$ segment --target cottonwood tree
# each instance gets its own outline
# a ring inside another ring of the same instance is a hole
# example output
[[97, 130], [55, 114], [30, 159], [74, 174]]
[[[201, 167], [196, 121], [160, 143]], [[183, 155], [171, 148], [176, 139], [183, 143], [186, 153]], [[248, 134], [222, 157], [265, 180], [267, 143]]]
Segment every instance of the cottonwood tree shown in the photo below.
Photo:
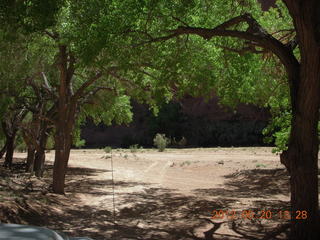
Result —
[[[33, 54], [48, 53], [45, 63], [51, 62], [53, 74], [48, 77], [45, 89], [52, 98], [54, 117], [46, 119], [54, 124], [55, 142], [55, 158], [53, 174], [53, 191], [57, 193], [63, 193], [66, 171], [76, 123], [82, 109], [89, 105], [95, 105], [100, 104], [103, 108], [96, 107], [92, 108], [104, 111], [100, 113], [96, 113], [86, 108], [86, 114], [94, 115], [95, 119], [101, 119], [109, 121], [114, 118], [120, 122], [128, 122], [131, 115], [129, 111], [130, 107], [129, 100], [124, 94], [135, 96], [139, 99], [151, 99], [150, 94], [145, 90], [152, 90], [153, 86], [121, 76], [125, 71], [129, 77], [132, 69], [140, 66], [134, 63], [133, 51], [128, 51], [126, 41], [121, 35], [128, 23], [126, 14], [119, 16], [116, 8], [120, 6], [123, 10], [128, 7], [126, 3], [118, 3], [118, 1], [91, 1], [88, 5], [88, 1], [54, 1], [45, 9], [48, 14], [50, 21], [43, 19], [44, 4], [40, 1], [35, 1], [29, 4], [22, 2], [17, 3], [8, 8], [1, 8], [0, 16], [7, 24], [7, 30], [17, 26], [26, 34], [35, 38], [45, 39], [41, 49], [32, 49]], [[43, 71], [34, 69], [28, 76], [32, 80]], [[97, 103], [95, 99], [100, 99], [101, 103]], [[131, 5], [130, 10], [134, 9], [135, 5]], [[129, 12], [134, 18], [134, 13]]]
[[15, 147], [15, 140], [21, 123], [23, 119], [26, 115], [27, 111], [24, 107], [21, 108], [15, 105], [11, 105], [8, 110], [11, 112], [7, 112], [5, 117], [2, 117], [1, 123], [2, 125], [2, 130], [4, 133], [6, 140], [5, 144], [6, 148], [5, 152], [6, 152], [4, 164], [5, 168], [6, 167], [12, 168], [13, 159], [13, 155]]
[[[318, 178], [318, 136], [317, 127], [319, 119], [320, 49], [320, 23], [319, 18], [320, 2], [315, 0], [304, 1], [298, 0], [283, 0], [277, 2], [276, 10], [279, 14], [273, 20], [263, 21], [263, 16], [267, 14], [257, 10], [257, 1], [220, 1], [213, 3], [211, 8], [205, 1], [194, 1], [188, 6], [191, 11], [179, 17], [171, 15], [171, 20], [178, 19], [179, 23], [171, 24], [171, 29], [167, 29], [167, 34], [152, 34], [152, 27], [146, 35], [146, 29], [139, 30], [150, 40], [146, 42], [159, 42], [187, 35], [194, 35], [208, 41], [215, 41], [212, 39], [224, 37], [240, 39], [243, 47], [229, 50], [241, 52], [250, 51], [257, 53], [269, 52], [274, 54], [283, 65], [287, 75], [287, 84], [290, 90], [290, 97], [292, 117], [291, 128], [288, 145], [288, 149], [281, 154], [280, 160], [286, 167], [290, 175], [292, 217], [291, 222], [291, 238], [302, 240], [319, 239], [319, 223]], [[307, 219], [299, 219], [300, 211], [307, 211]], [[281, 28], [277, 21], [284, 22], [282, 26], [291, 25], [290, 29]], [[174, 7], [183, 9], [184, 5], [179, 3]], [[167, 11], [167, 22], [169, 16], [176, 11]], [[157, 20], [156, 19], [150, 25], [156, 28]], [[212, 20], [211, 14], [217, 19]], [[206, 21], [201, 15], [207, 17]], [[247, 6], [248, 12], [245, 12]]]
[[[149, 94], [158, 86], [143, 82], [139, 78], [135, 78], [133, 72], [146, 64], [135, 61], [135, 50], [130, 51], [127, 39], [123, 38], [122, 33], [127, 29], [128, 23], [126, 19], [126, 14], [118, 15], [115, 7], [120, 6], [126, 10], [126, 5], [115, 1], [111, 4], [107, 1], [65, 1], [65, 5], [60, 9], [57, 24], [35, 34], [46, 38], [46, 45], [41, 50], [48, 49], [53, 56], [52, 61], [52, 68], [54, 72], [47, 80], [46, 89], [53, 98], [55, 116], [49, 120], [54, 124], [55, 144], [55, 157], [53, 173], [53, 192], [58, 193], [64, 193], [65, 177], [76, 123], [83, 110], [90, 116], [107, 121], [114, 119], [120, 122], [127, 122], [131, 119], [129, 98], [124, 95], [135, 97], [141, 100], [153, 101]], [[95, 111], [90, 110], [90, 105]], [[134, 15], [132, 11], [133, 5], [130, 14]]]
[[[7, 35], [0, 28], [0, 84], [1, 88], [0, 105], [0, 117], [2, 132], [5, 137], [5, 147], [2, 152], [2, 153], [6, 152], [5, 165], [11, 167], [12, 163], [13, 153], [15, 145], [15, 139], [20, 128], [20, 126], [28, 111], [25, 107], [24, 104], [23, 98], [25, 94], [25, 87], [22, 80], [28, 72], [28, 65], [24, 53], [26, 48], [26, 44], [21, 44], [18, 38], [12, 38]], [[15, 68], [15, 72], [11, 70]]]
[[[53, 103], [52, 97], [48, 92], [46, 88], [47, 83], [45, 77], [46, 76], [44, 72], [48, 72], [50, 68], [49, 64], [51, 59], [50, 48], [45, 47], [47, 44], [44, 38], [36, 34], [26, 34], [23, 29], [18, 29], [15, 33], [11, 33], [9, 25], [0, 30], [1, 42], [1, 47], [0, 54], [1, 58], [0, 71], [0, 82], [2, 86], [1, 107], [1, 116], [4, 132], [9, 140], [9, 136], [11, 141], [7, 140], [6, 147], [11, 150], [6, 152], [12, 156], [13, 151], [14, 141], [14, 137], [19, 129], [19, 134], [22, 135], [28, 147], [27, 164], [27, 171], [31, 171], [35, 170], [36, 176], [41, 176], [43, 171], [43, 165], [45, 157], [45, 147], [48, 136], [47, 134], [48, 126], [48, 115], [54, 114], [50, 108]], [[25, 119], [15, 117], [14, 113], [23, 108]]]
[[51, 120], [55, 118], [55, 103], [51, 96], [47, 93], [45, 85], [48, 85], [44, 72], [42, 72], [38, 75], [42, 75], [44, 78], [43, 84], [36, 83], [35, 79], [27, 79], [27, 86], [29, 85], [32, 90], [29, 98], [25, 101], [24, 105], [28, 110], [30, 112], [28, 121], [24, 121], [21, 125], [22, 136], [27, 146], [28, 151], [26, 165], [26, 172], [34, 172], [37, 177], [42, 177], [44, 169], [45, 157], [45, 152], [47, 145], [48, 138], [50, 137], [53, 128]]

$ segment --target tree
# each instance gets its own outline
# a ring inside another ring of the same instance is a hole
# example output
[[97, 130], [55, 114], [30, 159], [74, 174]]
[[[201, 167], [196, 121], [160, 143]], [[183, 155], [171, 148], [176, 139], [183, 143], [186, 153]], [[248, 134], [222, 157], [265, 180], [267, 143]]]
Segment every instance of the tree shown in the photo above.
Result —
[[[27, 74], [28, 65], [24, 53], [26, 48], [26, 44], [21, 44], [17, 39], [19, 38], [13, 38], [0, 29], [1, 48], [0, 51], [1, 56], [0, 60], [0, 84], [2, 92], [0, 99], [0, 118], [2, 131], [5, 138], [5, 148], [3, 148], [2, 153], [6, 153], [5, 162], [5, 166], [11, 167], [15, 145], [15, 140], [21, 124], [27, 113], [28, 112], [23, 103], [22, 99], [25, 93], [24, 83], [20, 80]], [[11, 70], [15, 68], [15, 72]]]
[[[36, 35], [46, 39], [46, 45], [40, 51], [47, 49], [51, 57], [52, 74], [47, 79], [45, 85], [46, 90], [52, 98], [54, 116], [48, 120], [54, 124], [55, 144], [55, 157], [53, 173], [53, 192], [58, 193], [64, 193], [64, 186], [70, 152], [73, 141], [76, 124], [83, 111], [100, 120], [109, 121], [113, 119], [119, 122], [128, 122], [131, 118], [130, 110], [129, 96], [147, 100], [150, 95], [146, 91], [153, 91], [153, 86], [140, 82], [134, 78], [126, 78], [123, 73], [128, 76], [140, 66], [134, 61], [134, 51], [130, 52], [127, 48], [127, 39], [120, 37], [127, 26], [125, 15], [117, 16], [115, 8], [121, 3], [105, 1], [65, 1], [59, 12], [59, 16], [56, 24], [42, 31], [35, 33]], [[88, 106], [93, 109], [103, 111], [98, 113], [88, 110]], [[128, 6], [122, 5], [123, 10]], [[102, 102], [97, 103], [96, 98]], [[98, 104], [102, 107], [96, 107]]]
[[[54, 125], [55, 143], [55, 158], [53, 174], [53, 191], [57, 193], [64, 193], [64, 185], [70, 151], [78, 121], [81, 115], [94, 117], [96, 121], [103, 120], [110, 124], [113, 119], [119, 122], [128, 122], [131, 118], [129, 98], [125, 94], [141, 99], [150, 99], [150, 93], [154, 87], [137, 80], [123, 77], [121, 73], [126, 72], [128, 77], [132, 73], [132, 69], [136, 69], [140, 66], [131, 62], [134, 58], [134, 51], [130, 53], [127, 49], [127, 40], [120, 37], [127, 25], [126, 15], [117, 16], [117, 7], [128, 8], [125, 3], [121, 4], [116, 1], [91, 1], [88, 5], [88, 1], [52, 1], [48, 6], [41, 1], [20, 1], [0, 7], [0, 17], [5, 23], [1, 30], [9, 36], [12, 28], [18, 28], [22, 34], [30, 37], [36, 44], [28, 43], [31, 55], [35, 56], [35, 62], [29, 61], [31, 65], [25, 75], [26, 83], [32, 86], [35, 96], [41, 96], [37, 92], [44, 91], [49, 95], [52, 106], [52, 115], [38, 114], [34, 110], [35, 123], [44, 118]], [[41, 75], [46, 76], [39, 91], [39, 84], [35, 84], [34, 80], [38, 80]], [[29, 139], [25, 138], [29, 145], [40, 145]], [[45, 131], [40, 127], [35, 136]], [[30, 149], [30, 166], [32, 161], [32, 149]], [[90, 109], [103, 110], [97, 113]], [[134, 12], [126, 11], [134, 17]], [[134, 9], [135, 5], [131, 5], [130, 10]], [[47, 13], [45, 16], [42, 10]], [[102, 103], [97, 103], [97, 99]], [[98, 104], [102, 107], [94, 106]]]
[[[240, 39], [244, 47], [240, 49], [229, 48], [230, 50], [247, 51], [258, 53], [270, 52], [277, 56], [284, 67], [287, 75], [287, 81], [290, 91], [290, 98], [292, 117], [291, 128], [287, 150], [282, 153], [280, 158], [290, 174], [292, 218], [291, 224], [291, 238], [302, 240], [318, 239], [320, 234], [319, 225], [318, 178], [318, 135], [317, 128], [319, 117], [319, 96], [320, 74], [319, 70], [320, 64], [320, 23], [318, 15], [320, 11], [320, 2], [315, 0], [306, 1], [292, 0], [277, 1], [278, 10], [282, 16], [289, 14], [292, 19], [292, 29], [277, 29], [281, 32], [288, 32], [290, 37], [282, 38], [276, 35], [276, 31], [270, 32], [257, 21], [258, 14], [244, 13], [223, 21], [218, 24], [210, 26], [210, 21], [202, 23], [203, 27], [193, 27], [189, 25], [198, 21], [187, 22], [176, 17], [183, 25], [167, 30], [170, 34], [160, 36], [150, 35], [148, 42], [160, 42], [185, 35], [196, 35], [208, 41], [214, 38], [225, 37]], [[240, 8], [244, 8], [240, 3], [244, 4], [258, 5], [252, 1], [229, 1], [235, 3]], [[302, 211], [306, 211], [309, 216], [304, 220], [297, 219], [297, 214]], [[213, 10], [209, 7], [200, 7], [195, 3], [193, 11], [199, 13], [200, 9]], [[221, 7], [220, 12], [224, 8], [217, 3], [216, 8]], [[195, 14], [193, 19], [202, 18]], [[186, 18], [191, 20], [190, 13]], [[214, 15], [217, 10], [210, 13]], [[284, 20], [290, 21], [288, 17]]]
[[14, 109], [10, 109], [10, 113], [7, 113], [6, 118], [5, 116], [1, 123], [2, 125], [2, 129], [6, 138], [6, 144], [5, 142], [6, 150], [6, 154], [5, 159], [4, 166], [11, 168], [13, 159], [13, 154], [15, 146], [15, 141], [19, 127], [19, 126], [23, 119], [26, 115], [27, 112], [26, 109], [18, 107], [16, 109], [14, 106]]

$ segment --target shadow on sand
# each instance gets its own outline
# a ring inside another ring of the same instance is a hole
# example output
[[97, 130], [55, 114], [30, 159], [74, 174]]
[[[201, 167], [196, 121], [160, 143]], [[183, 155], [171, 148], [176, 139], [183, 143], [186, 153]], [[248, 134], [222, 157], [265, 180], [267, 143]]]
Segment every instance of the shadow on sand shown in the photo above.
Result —
[[[88, 236], [98, 240], [110, 239], [177, 240], [223, 240], [248, 239], [252, 240], [285, 239], [288, 233], [288, 225], [285, 220], [273, 219], [268, 220], [254, 219], [227, 219], [215, 220], [211, 219], [211, 214], [214, 209], [232, 209], [238, 198], [259, 199], [253, 200], [251, 210], [258, 211], [262, 209], [275, 210], [287, 210], [289, 206], [288, 202], [277, 200], [263, 200], [278, 194], [288, 195], [288, 177], [283, 169], [263, 169], [247, 170], [225, 176], [226, 182], [222, 188], [202, 189], [195, 189], [193, 195], [184, 195], [173, 189], [163, 188], [141, 182], [115, 181], [116, 195], [116, 209], [115, 224], [112, 208], [112, 180], [103, 181], [86, 178], [94, 175], [94, 171], [86, 169], [70, 168], [70, 176], [67, 190], [72, 193], [91, 194], [102, 197], [99, 207], [93, 207], [89, 205], [80, 207], [72, 203], [78, 199], [70, 199], [58, 202], [64, 212], [58, 215], [50, 214], [48, 224], [54, 228], [66, 230], [72, 235]], [[143, 190], [135, 191], [137, 186], [143, 186]], [[223, 225], [228, 231], [219, 232]], [[95, 174], [101, 174], [100, 169]], [[130, 189], [121, 192], [123, 188]]]
[[[54, 229], [61, 230], [73, 236], [87, 236], [97, 240], [113, 239], [160, 240], [224, 240], [247, 239], [252, 240], [285, 239], [288, 233], [288, 225], [285, 220], [237, 219], [227, 219], [215, 220], [211, 219], [211, 212], [216, 209], [232, 209], [240, 197], [253, 199], [251, 210], [270, 209], [287, 210], [289, 206], [288, 202], [277, 200], [268, 200], [277, 194], [288, 195], [288, 175], [281, 169], [264, 169], [246, 170], [225, 176], [225, 184], [222, 188], [195, 189], [191, 195], [184, 195], [173, 189], [164, 188], [154, 185], [141, 182], [119, 181], [115, 182], [116, 193], [115, 198], [115, 223], [112, 208], [112, 180], [97, 180], [91, 177], [110, 172], [106, 170], [72, 167], [68, 169], [67, 190], [70, 194], [65, 196], [59, 196], [47, 193], [44, 212], [41, 216], [42, 222], [38, 219], [28, 218], [28, 223], [45, 226]], [[102, 200], [97, 204], [79, 205], [79, 199], [74, 198], [82, 194], [91, 195]], [[223, 225], [225, 230], [221, 231]]]

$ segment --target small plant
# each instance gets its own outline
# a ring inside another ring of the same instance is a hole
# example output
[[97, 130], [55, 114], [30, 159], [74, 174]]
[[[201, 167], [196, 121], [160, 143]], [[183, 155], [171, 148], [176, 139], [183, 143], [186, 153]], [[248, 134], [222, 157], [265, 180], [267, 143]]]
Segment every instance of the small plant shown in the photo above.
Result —
[[267, 166], [263, 164], [258, 163], [260, 164], [256, 164], [256, 168], [261, 168], [261, 167], [265, 168]]
[[130, 148], [130, 152], [132, 153], [136, 153], [139, 149], [139, 145], [137, 144], [133, 144], [135, 145], [132, 145], [128, 148]]
[[157, 133], [153, 140], [154, 144], [158, 149], [161, 152], [163, 152], [167, 146], [169, 143], [170, 145], [170, 140], [164, 135], [166, 134], [162, 134], [158, 133], [158, 135]]
[[185, 164], [187, 166], [191, 164], [191, 162], [189, 161], [185, 161], [181, 163], [180, 165], [182, 168]]
[[111, 153], [112, 149], [112, 147], [108, 146], [107, 145], [104, 149], [104, 152], [107, 153]]

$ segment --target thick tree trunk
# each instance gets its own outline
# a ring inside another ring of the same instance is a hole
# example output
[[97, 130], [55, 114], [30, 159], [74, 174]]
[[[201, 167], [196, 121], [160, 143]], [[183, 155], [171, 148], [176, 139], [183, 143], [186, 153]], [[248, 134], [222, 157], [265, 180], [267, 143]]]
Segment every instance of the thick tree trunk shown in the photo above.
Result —
[[65, 181], [65, 177], [66, 175], [68, 162], [71, 148], [71, 144], [72, 138], [71, 134], [72, 130], [68, 130], [64, 129], [63, 131], [60, 131], [60, 129], [56, 129], [55, 144], [55, 158], [53, 172], [53, 192], [60, 194], [64, 194]]
[[74, 71], [74, 58], [72, 54], [68, 53], [66, 46], [60, 44], [59, 49], [59, 62], [58, 66], [60, 74], [59, 81], [60, 82], [59, 89], [59, 99], [57, 113], [57, 120], [55, 123], [56, 127], [55, 140], [55, 157], [53, 173], [53, 192], [60, 194], [64, 194], [65, 177], [67, 170], [68, 162], [71, 148], [72, 140], [72, 134], [74, 126], [76, 116], [77, 100], [74, 96], [72, 88], [72, 78]]
[[4, 166], [7, 167], [11, 168], [12, 166], [13, 161], [14, 145], [16, 133], [15, 133], [13, 134], [11, 135], [13, 136], [7, 136], [7, 141], [6, 152]]
[[292, 135], [289, 145], [288, 151], [281, 156], [282, 163], [283, 162], [287, 161], [288, 169], [290, 175], [291, 197], [292, 216], [291, 239], [298, 240], [308, 240], [319, 239], [320, 224], [318, 198], [318, 144], [316, 131], [316, 127], [318, 122], [316, 117], [313, 121], [308, 121], [304, 118], [294, 117]]
[[308, 54], [302, 54], [302, 61], [299, 74], [300, 76], [291, 95], [292, 109], [292, 117], [291, 130], [288, 147], [288, 150], [281, 155], [281, 161], [286, 167], [290, 174], [291, 198], [292, 216], [291, 239], [298, 240], [307, 240], [320, 239], [320, 224], [319, 209], [318, 186], [318, 157], [319, 145], [317, 128], [319, 119], [320, 94], [320, 49], [313, 42], [309, 42], [307, 48], [314, 47], [307, 50]]
[[319, 19], [320, 4], [318, 0], [302, 1], [284, 0], [291, 16], [296, 30], [300, 53], [300, 65], [298, 74], [293, 74], [298, 79], [292, 82], [291, 89], [292, 119], [288, 150], [281, 155], [281, 161], [287, 168], [290, 174], [291, 198], [292, 216], [291, 225], [291, 239], [298, 240], [309, 240], [320, 239], [320, 224], [318, 188], [318, 158], [319, 144], [317, 127], [319, 119], [320, 95], [320, 64]]
[[30, 146], [28, 148], [27, 157], [26, 168], [26, 172], [31, 172], [29, 173], [33, 172], [34, 167], [35, 153], [35, 148]]

